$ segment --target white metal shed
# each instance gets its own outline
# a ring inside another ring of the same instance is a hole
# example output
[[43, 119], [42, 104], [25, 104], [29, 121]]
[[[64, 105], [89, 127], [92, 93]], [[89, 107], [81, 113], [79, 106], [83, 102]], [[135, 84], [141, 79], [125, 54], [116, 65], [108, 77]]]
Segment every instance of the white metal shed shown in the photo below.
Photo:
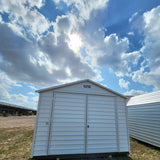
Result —
[[128, 132], [127, 125], [126, 98], [122, 95], [111, 90], [105, 87], [90, 80], [82, 80], [75, 82], [66, 84], [45, 89], [40, 90], [36, 91], [39, 92], [39, 99], [38, 108], [33, 140], [32, 147], [31, 157], [43, 156], [60, 155], [77, 154], [102, 153], [123, 152], [128, 153], [130, 149]]
[[160, 147], [160, 91], [156, 91], [158, 92], [154, 92], [141, 95], [132, 97], [128, 102], [127, 104], [128, 110], [128, 117], [129, 135], [132, 137], [136, 139], [150, 144], [155, 146]]

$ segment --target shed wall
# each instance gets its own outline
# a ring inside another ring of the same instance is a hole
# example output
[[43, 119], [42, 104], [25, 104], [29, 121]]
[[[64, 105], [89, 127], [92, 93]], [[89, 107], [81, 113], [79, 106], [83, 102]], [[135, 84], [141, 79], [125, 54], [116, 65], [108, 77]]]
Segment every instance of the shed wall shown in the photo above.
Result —
[[155, 146], [160, 147], [160, 103], [147, 103], [149, 104], [132, 105], [130, 106], [129, 104], [128, 109], [128, 121], [129, 131], [129, 135], [134, 138], [145, 142]]
[[50, 124], [50, 119], [52, 107], [53, 93], [53, 91], [50, 91], [46, 92], [40, 93], [39, 98], [37, 114], [36, 121], [36, 125], [35, 127], [33, 141], [32, 146], [32, 150], [31, 157], [36, 156], [47, 155], [48, 143], [49, 128]]
[[[129, 152], [129, 142], [127, 126], [127, 122], [126, 115], [127, 117], [125, 99], [114, 94], [108, 91], [90, 83], [81, 83], [79, 84], [65, 87], [45, 92], [40, 93], [39, 100], [37, 117], [32, 148], [32, 153], [31, 157], [35, 156], [48, 155], [55, 154], [51, 152], [54, 147], [55, 147], [56, 143], [53, 143], [51, 138], [55, 130], [51, 130], [53, 129], [53, 121], [57, 121], [61, 116], [60, 109], [63, 113], [66, 118], [67, 114], [64, 113], [68, 113], [73, 111], [67, 111], [65, 108], [65, 103], [70, 101], [68, 96], [68, 98], [66, 98], [66, 93], [75, 93], [73, 94], [72, 95], [72, 103], [76, 98], [76, 93], [78, 96], [78, 94], [85, 98], [86, 99], [87, 94], [89, 97], [89, 101], [88, 105], [89, 109], [94, 109], [93, 105], [92, 105], [91, 98], [94, 102], [94, 96], [99, 95], [104, 95], [114, 99], [111, 103], [112, 110], [113, 116], [110, 121], [114, 118], [114, 122], [111, 126], [115, 125], [116, 130], [116, 134], [114, 131], [115, 136], [116, 136], [114, 149], [108, 149], [108, 152]], [[64, 100], [59, 99], [59, 103], [56, 99], [56, 104], [60, 105], [57, 109], [53, 107], [55, 106], [54, 98], [63, 98], [64, 95]], [[91, 88], [84, 88], [83, 85], [91, 85]], [[79, 115], [80, 119], [85, 117], [82, 113]], [[92, 113], [88, 116], [88, 120], [92, 117], [93, 117]], [[82, 104], [82, 102], [76, 102], [77, 105]], [[92, 141], [88, 141], [89, 144], [93, 144], [94, 145]], [[57, 112], [54, 116], [52, 115], [54, 111]], [[84, 153], [84, 149], [82, 146], [82, 150], [81, 153]], [[84, 98], [77, 98], [81, 101]], [[84, 131], [82, 127], [79, 131]], [[90, 132], [89, 134], [93, 134], [95, 132]], [[81, 105], [86, 108], [86, 103], [85, 105]], [[54, 96], [52, 95], [57, 94], [57, 96], [52, 97]], [[62, 138], [66, 138], [65, 134]], [[99, 104], [104, 102], [100, 102], [101, 100], [100, 99]], [[76, 118], [77, 117], [73, 115], [73, 119], [74, 117]], [[58, 129], [62, 130], [64, 129], [60, 128]], [[64, 108], [61, 110], [60, 107]], [[58, 150], [57, 154], [60, 153]], [[71, 144], [65, 144], [67, 145], [65, 146], [69, 145]], [[68, 115], [68, 117], [72, 116]], [[85, 136], [84, 134], [81, 136]], [[101, 135], [97, 135], [95, 136], [99, 136]], [[91, 147], [95, 147], [93, 146], [91, 145]], [[100, 96], [98, 99], [101, 98]], [[91, 129], [94, 130], [94, 128]], [[101, 104], [100, 107], [102, 106]], [[109, 113], [111, 112], [106, 112]], [[60, 123], [62, 122], [57, 122]], [[84, 142], [79, 142], [82, 143]], [[90, 153], [92, 152], [87, 152]], [[113, 129], [114, 130], [114, 126]]]
[[127, 115], [126, 100], [120, 97], [117, 97], [116, 104], [117, 111], [118, 125], [119, 141], [119, 151], [122, 152], [126, 152], [127, 149], [129, 153], [130, 151], [129, 137], [128, 130], [128, 126]]

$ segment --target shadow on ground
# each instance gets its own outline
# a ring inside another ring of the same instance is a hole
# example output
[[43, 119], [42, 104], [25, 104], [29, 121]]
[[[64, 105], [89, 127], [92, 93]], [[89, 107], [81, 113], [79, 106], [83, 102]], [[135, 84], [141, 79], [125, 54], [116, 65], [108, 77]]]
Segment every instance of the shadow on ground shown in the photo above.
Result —
[[[92, 155], [94, 156], [90, 155], [89, 157], [85, 158], [80, 157], [72, 158], [57, 158], [53, 157], [55, 158], [51, 157], [41, 158], [32, 159], [33, 160], [134, 160], [132, 158], [127, 155], [112, 155], [114, 156], [110, 155], [109, 155], [101, 157], [97, 156], [99, 157]], [[30, 159], [28, 159], [28, 160], [32, 160]]]
[[160, 151], [160, 148], [156, 146], [152, 145], [142, 141], [134, 139], [133, 137], [132, 140], [137, 141], [137, 143], [149, 148], [152, 149], [159, 151]]

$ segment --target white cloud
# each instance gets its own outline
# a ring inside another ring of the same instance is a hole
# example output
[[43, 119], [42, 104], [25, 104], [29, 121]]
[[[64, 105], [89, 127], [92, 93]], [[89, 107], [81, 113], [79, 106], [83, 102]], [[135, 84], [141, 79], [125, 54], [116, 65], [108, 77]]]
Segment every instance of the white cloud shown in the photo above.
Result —
[[28, 87], [33, 90], [35, 91], [39, 89], [35, 87], [36, 86], [30, 85]]
[[16, 94], [11, 93], [9, 92], [12, 88], [12, 90], [15, 89], [15, 90], [20, 87], [22, 90], [22, 85], [20, 85], [17, 81], [13, 80], [6, 75], [5, 73], [1, 72], [0, 73], [0, 100], [3, 101], [10, 103], [11, 103], [27, 107], [36, 108], [37, 106], [37, 104], [38, 96], [34, 94], [33, 96], [32, 94], [32, 97], [21, 94], [22, 93]]
[[[97, 10], [105, 8], [107, 6], [107, 2], [110, 0], [95, 0], [97, 1], [89, 0], [75, 0], [77, 1], [73, 0], [62, 0], [64, 2], [68, 5], [66, 6], [70, 6], [72, 5], [74, 11], [75, 11], [74, 6], [78, 11], [77, 15], [78, 14], [81, 17], [86, 20], [88, 20], [93, 12], [93, 11], [97, 11]], [[52, 0], [56, 3], [59, 3], [61, 0]]]
[[132, 90], [125, 92], [124, 95], [129, 96], [134, 96], [143, 94], [147, 93], [149, 93], [142, 90], [138, 90], [132, 89]]
[[128, 32], [128, 35], [134, 36], [134, 32]]
[[130, 24], [138, 15], [138, 12], [135, 12], [129, 19]]
[[[38, 36], [38, 35], [43, 33], [48, 30], [48, 29], [51, 25], [49, 21], [39, 12], [31, 7], [36, 6], [39, 8], [44, 4], [44, 0], [37, 0], [33, 2], [29, 0], [28, 2], [29, 6], [25, 5], [27, 4], [26, 0], [20, 0], [22, 1], [16, 0], [1, 0], [0, 3], [0, 12], [4, 13], [4, 12], [9, 14], [8, 19], [9, 17], [10, 22], [7, 22], [11, 25], [17, 30], [20, 30], [15, 28], [20, 28], [21, 33], [27, 36], [27, 34], [33, 35], [34, 36]], [[26, 34], [26, 28], [28, 32]]]
[[[55, 41], [55, 36], [53, 33], [49, 33], [45, 36], [44, 36], [40, 39], [39, 40], [39, 46], [42, 52], [46, 54], [55, 66], [57, 66], [57, 68], [53, 69], [53, 73], [56, 78], [56, 79], [60, 80], [71, 79], [72, 77], [77, 79], [90, 78], [97, 80], [99, 76], [95, 70], [85, 62], [70, 49], [67, 42], [65, 40], [67, 35], [61, 34], [61, 35], [57, 37], [56, 44]], [[67, 70], [64, 69], [67, 68]]]
[[128, 87], [130, 83], [129, 81], [125, 81], [124, 79], [119, 79], [119, 86], [122, 88], [128, 89]]
[[[155, 88], [158, 88], [159, 84], [157, 80], [159, 76], [158, 71], [160, 58], [159, 55], [159, 33], [160, 27], [159, 16], [159, 6], [151, 11], [146, 13], [142, 17], [136, 12], [129, 21], [131, 24], [135, 25], [142, 21], [143, 21], [140, 26], [146, 25], [143, 27], [138, 27], [143, 31], [145, 36], [144, 45], [140, 51], [128, 52], [129, 46], [129, 39], [126, 37], [121, 38], [115, 33], [105, 36], [104, 29], [107, 33], [107, 29], [103, 28], [100, 15], [98, 13], [100, 9], [106, 9], [108, 0], [88, 1], [82, 1], [64, 0], [62, 1], [71, 7], [71, 11], [66, 13], [66, 15], [57, 16], [56, 20], [53, 22], [49, 22], [36, 8], [41, 8], [45, 2], [44, 0], [38, 0], [33, 2], [29, 0], [29, 5], [23, 5], [27, 2], [25, 0], [19, 1], [8, 1], [2, 0], [0, 3], [0, 12], [5, 12], [9, 14], [10, 23], [1, 22], [0, 27], [1, 32], [0, 43], [0, 69], [16, 81], [21, 81], [32, 84], [47, 86], [74, 80], [88, 78], [95, 80], [102, 80], [99, 69], [102, 67], [107, 67], [119, 77], [127, 76], [131, 76], [134, 81], [144, 83], [148, 85], [155, 85]], [[70, 48], [69, 45], [72, 34], [78, 36], [81, 42], [81, 43], [76, 50]], [[139, 66], [138, 62], [142, 56], [143, 53], [145, 61], [149, 60], [149, 64], [150, 72], [145, 72], [145, 70], [139, 70], [143, 66]], [[129, 84], [121, 79], [120, 83], [122, 87], [127, 88]], [[53, 32], [48, 32], [49, 26], [53, 26]], [[133, 32], [129, 32], [128, 35], [134, 35]], [[80, 52], [80, 48], [83, 49], [84, 53]], [[137, 69], [133, 72], [133, 66]], [[143, 81], [144, 77], [147, 81]], [[57, 0], [56, 3], [61, 2]]]
[[140, 70], [133, 72], [132, 79], [133, 81], [141, 83], [141, 84], [152, 85], [154, 86], [154, 91], [160, 90], [160, 81], [159, 83], [160, 75], [160, 66], [158, 66], [158, 68], [154, 70], [149, 72], [145, 72], [143, 66]]
[[[120, 38], [115, 34], [111, 34], [107, 36], [104, 37], [104, 28], [102, 31], [100, 22], [96, 22], [94, 18], [95, 17], [91, 17], [87, 22], [86, 20], [84, 24], [84, 20], [79, 17], [70, 13], [69, 15], [62, 16], [58, 16], [55, 23], [53, 24], [55, 36], [53, 41], [52, 39], [52, 43], [56, 44], [58, 39], [56, 38], [61, 37], [65, 38], [65, 40], [70, 46], [70, 35], [76, 35], [80, 38], [81, 44], [79, 48], [85, 47], [85, 51], [87, 55], [87, 57], [83, 57], [80, 52], [76, 53], [74, 49], [74, 53], [81, 58], [81, 60], [86, 62], [90, 64], [94, 67], [102, 67], [107, 66], [113, 72], [118, 76], [122, 76], [127, 75], [131, 72], [132, 68], [130, 67], [136, 66], [141, 56], [140, 52], [136, 51], [129, 53], [127, 53], [127, 52], [129, 48], [129, 41], [127, 37], [121, 38]], [[73, 3], [71, 2], [65, 1], [69, 5]], [[95, 25], [92, 24], [97, 24]]]
[[159, 54], [160, 46], [160, 41], [159, 36], [160, 38], [160, 31], [159, 33], [160, 27], [160, 6], [156, 7], [158, 8], [155, 8], [148, 12], [144, 13], [144, 19], [145, 25], [143, 29], [144, 31], [145, 36], [144, 45], [141, 51], [147, 56], [147, 58], [151, 59], [150, 64], [151, 62], [151, 67], [157, 66], [157, 64], [160, 64], [160, 52]]
[[[74, 79], [79, 79], [90, 78], [94, 80], [98, 80], [102, 78], [101, 77], [98, 72], [79, 57], [70, 49], [66, 41], [67, 34], [62, 34], [56, 37], [54, 33], [49, 32], [45, 35], [41, 36], [32, 43], [24, 38], [18, 35], [6, 24], [0, 24], [0, 28], [2, 32], [0, 39], [0, 44], [1, 48], [0, 53], [1, 57], [0, 65], [0, 69], [12, 78], [23, 82], [46, 86], [57, 84], [63, 80]], [[68, 75], [68, 70], [71, 72]], [[67, 67], [67, 72], [65, 69]]]
[[56, 20], [53, 24], [54, 32], [57, 36], [59, 36], [64, 33], [66, 33], [66, 35], [69, 31], [72, 24], [73, 25], [72, 23], [71, 25], [71, 21], [68, 15], [63, 15], [61, 16], [57, 16]]
[[14, 80], [11, 80], [5, 73], [1, 72], [0, 73], [0, 79], [1, 87], [8, 88], [12, 86], [17, 87], [21, 87], [23, 86]]
[[2, 23], [2, 16], [0, 14], [0, 23]]
[[33, 92], [29, 92], [26, 94], [33, 96], [35, 96], [35, 93]]
[[[160, 80], [159, 82], [160, 76], [160, 44], [160, 38], [159, 40], [160, 34], [160, 6], [159, 6], [143, 14], [142, 19], [143, 17], [143, 25], [141, 28], [141, 32], [143, 32], [145, 37], [144, 40], [142, 48], [140, 50], [141, 54], [142, 53], [146, 63], [146, 65], [142, 65], [140, 69], [132, 73], [132, 77], [133, 81], [148, 85], [152, 85], [154, 86], [154, 90], [159, 90], [160, 88]], [[145, 70], [148, 68], [148, 71]], [[141, 63], [144, 64], [144, 62]]]
[[36, 6], [37, 8], [41, 8], [45, 3], [46, 0], [28, 0], [30, 6], [32, 7]]
[[[103, 67], [106, 66], [113, 72], [118, 76], [122, 77], [123, 76], [128, 76], [131, 71], [132, 73], [132, 67], [137, 65], [138, 62], [141, 56], [140, 52], [136, 51], [135, 51], [128, 53], [127, 53], [129, 46], [129, 42], [128, 38], [124, 37], [125, 38], [119, 38], [116, 34], [112, 34], [110, 35], [105, 37], [97, 40], [97, 38], [92, 38], [93, 40], [88, 44], [87, 49], [87, 54], [91, 57], [92, 65], [97, 66]], [[86, 39], [85, 44], [87, 44], [87, 40]]]

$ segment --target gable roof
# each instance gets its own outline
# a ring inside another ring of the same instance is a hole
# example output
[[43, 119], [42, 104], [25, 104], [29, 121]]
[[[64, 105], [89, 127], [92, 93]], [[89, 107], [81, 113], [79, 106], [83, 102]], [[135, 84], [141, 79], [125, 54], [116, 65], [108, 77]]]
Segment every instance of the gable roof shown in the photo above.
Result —
[[145, 94], [132, 97], [131, 97], [127, 103], [127, 106], [135, 105], [146, 104], [151, 103], [155, 103], [160, 102], [160, 91], [156, 91], [156, 92], [147, 93]]
[[123, 95], [108, 88], [104, 86], [93, 81], [89, 79], [83, 79], [85, 80], [81, 80], [69, 83], [56, 86], [51, 87], [38, 90], [36, 90], [36, 92], [40, 92], [39, 93], [52, 90], [61, 88], [73, 85], [85, 82], [89, 82], [99, 87], [108, 91], [121, 97], [126, 99], [127, 98]]

